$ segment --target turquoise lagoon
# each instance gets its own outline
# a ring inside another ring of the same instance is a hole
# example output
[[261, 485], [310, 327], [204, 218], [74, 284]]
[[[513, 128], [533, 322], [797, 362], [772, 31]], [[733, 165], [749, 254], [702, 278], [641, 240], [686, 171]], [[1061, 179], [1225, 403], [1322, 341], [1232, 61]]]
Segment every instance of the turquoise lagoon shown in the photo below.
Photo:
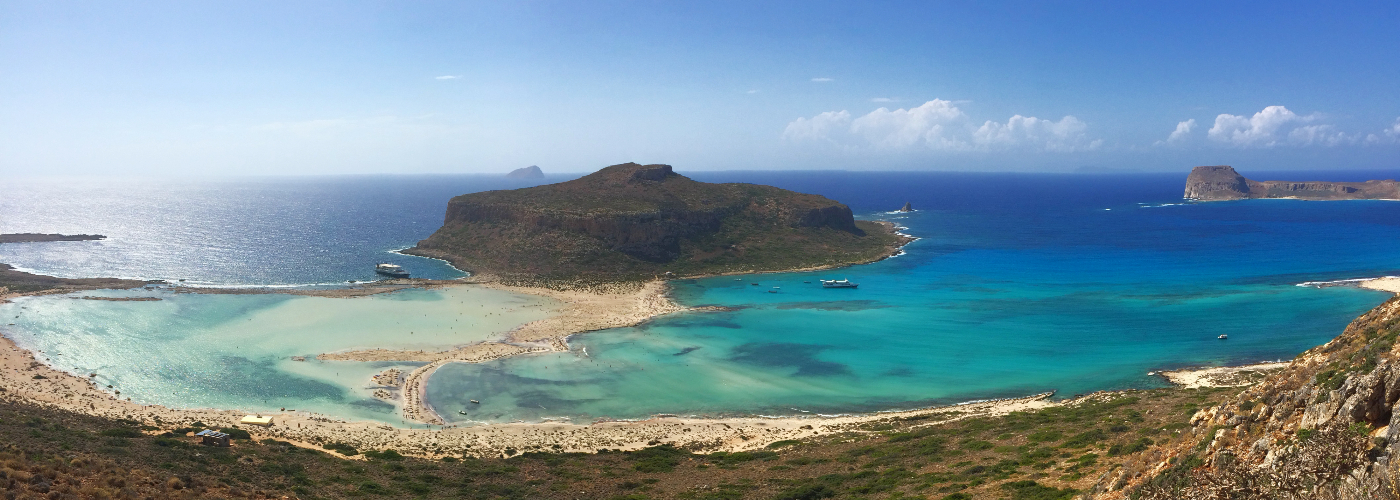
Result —
[[[825, 414], [889, 410], [1055, 391], [1061, 397], [1098, 390], [1163, 387], [1163, 380], [1148, 373], [1170, 368], [1287, 359], [1336, 335], [1352, 319], [1390, 295], [1353, 287], [1305, 288], [1286, 276], [1207, 278], [1222, 267], [1165, 252], [1107, 248], [1029, 252], [1000, 249], [966, 249], [929, 258], [919, 254], [944, 244], [935, 237], [913, 243], [906, 255], [874, 264], [829, 272], [723, 277], [675, 283], [675, 297], [687, 305], [724, 305], [734, 311], [679, 314], [636, 327], [589, 334], [574, 341], [572, 352], [508, 359], [483, 365], [451, 364], [439, 369], [428, 388], [428, 400], [448, 418], [464, 421], [637, 418], [659, 413], [703, 416]], [[861, 284], [858, 290], [821, 289], [818, 279], [848, 278]], [[921, 212], [903, 221], [913, 228], [941, 215]], [[466, 399], [481, 399], [482, 405], [462, 405]]]
[[[373, 398], [370, 376], [392, 367], [411, 370], [416, 364], [395, 362], [318, 361], [316, 354], [343, 350], [380, 348], [442, 350], [458, 345], [496, 339], [516, 325], [546, 317], [559, 305], [553, 300], [475, 287], [454, 287], [431, 290], [412, 290], [354, 298], [334, 298], [269, 294], [217, 294], [175, 293], [168, 290], [109, 291], [22, 298], [0, 306], [1, 329], [20, 346], [32, 350], [55, 367], [80, 375], [96, 373], [95, 381], [139, 402], [186, 408], [221, 408], [263, 412], [289, 408], [344, 418], [403, 423], [392, 404]], [[85, 300], [84, 296], [161, 299], [156, 301], [121, 301]]]
[[[643, 418], [658, 413], [697, 415], [775, 415], [879, 411], [1056, 390], [1061, 397], [1097, 390], [1162, 386], [1150, 370], [1288, 359], [1337, 335], [1351, 319], [1386, 299], [1388, 294], [1349, 287], [1313, 288], [1299, 283], [1400, 274], [1400, 203], [1263, 200], [1201, 204], [1179, 203], [1184, 175], [1084, 175], [814, 172], [719, 172], [693, 175], [699, 180], [755, 182], [829, 196], [849, 204], [860, 217], [897, 221], [918, 238], [899, 258], [833, 271], [714, 278], [674, 283], [674, 298], [685, 305], [726, 305], [730, 311], [676, 314], [643, 325], [575, 336], [570, 351], [443, 367], [427, 383], [428, 401], [447, 419], [460, 423], [547, 419]], [[293, 362], [289, 357], [353, 348], [439, 348], [489, 338], [547, 313], [548, 301], [471, 287], [344, 299], [266, 295], [177, 294], [167, 291], [102, 292], [110, 296], [159, 296], [156, 302], [89, 301], [65, 296], [31, 297], [0, 305], [0, 331], [65, 370], [98, 378], [134, 400], [177, 406], [269, 410], [285, 407], [402, 425], [392, 407], [369, 396], [367, 379], [395, 363]], [[97, 232], [112, 238], [96, 242], [0, 245], [0, 261], [40, 273], [71, 277], [112, 275], [167, 279], [218, 286], [299, 285], [368, 279], [372, 263], [389, 259], [429, 278], [461, 275], [441, 262], [392, 254], [435, 230], [450, 195], [513, 186], [496, 179], [445, 176], [305, 179], [159, 185], [0, 185], [0, 232]], [[1252, 177], [1351, 180], [1395, 177], [1395, 172], [1250, 173]], [[845, 277], [862, 284], [858, 290], [821, 290], [816, 279]], [[884, 212], [907, 201], [920, 210], [909, 215]]]

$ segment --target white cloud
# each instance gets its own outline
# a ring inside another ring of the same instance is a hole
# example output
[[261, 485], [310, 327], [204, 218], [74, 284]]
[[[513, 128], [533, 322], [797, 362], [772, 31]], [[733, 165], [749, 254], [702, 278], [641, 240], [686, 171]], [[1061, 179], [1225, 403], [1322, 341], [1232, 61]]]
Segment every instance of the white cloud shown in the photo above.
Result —
[[824, 142], [849, 150], [906, 151], [921, 148], [943, 151], [961, 151], [1027, 149], [1063, 152], [1098, 149], [1103, 141], [1087, 138], [1087, 124], [1070, 115], [1056, 121], [1016, 115], [1004, 123], [988, 120], [978, 125], [952, 101], [935, 99], [916, 107], [892, 110], [883, 107], [855, 119], [848, 111], [828, 111], [809, 118], [799, 118], [789, 123], [782, 137], [791, 142]]
[[831, 82], [835, 80], [833, 78], [821, 77], [816, 77], [811, 79], [812, 82], [818, 82], [820, 83]]
[[1250, 117], [1220, 113], [1216, 118], [1214, 124], [1206, 135], [1215, 142], [1243, 148], [1268, 148], [1280, 146], [1334, 146], [1357, 143], [1359, 136], [1338, 131], [1333, 124], [1319, 123], [1323, 118], [1320, 114], [1299, 115], [1282, 106], [1267, 107]]
[[897, 102], [900, 100], [896, 98], [877, 97], [872, 99], [869, 101], [876, 103], [890, 103]]
[[823, 142], [836, 142], [833, 138], [848, 132], [851, 119], [850, 113], [844, 110], [837, 112], [825, 112], [810, 118], [800, 118], [788, 124], [783, 135], [785, 139], [800, 142], [806, 141]]
[[1400, 143], [1400, 118], [1397, 118], [1391, 126], [1381, 131], [1379, 135], [1372, 133], [1367, 135], [1363, 142], [1368, 145], [1385, 144], [1391, 144]]
[[748, 89], [747, 94], [755, 94], [760, 92], [760, 90], [756, 90], [749, 90]]
[[435, 77], [436, 80], [452, 80], [459, 79], [463, 77], [463, 75], [444, 75]]
[[1196, 128], [1197, 124], [1196, 119], [1189, 119], [1186, 121], [1179, 122], [1174, 131], [1169, 136], [1167, 140], [1168, 143], [1178, 143], [1187, 139], [1191, 132]]
[[1005, 124], [990, 121], [986, 122], [974, 132], [974, 140], [983, 145], [1010, 147], [1028, 146], [1042, 148], [1047, 151], [1066, 152], [1097, 149], [1102, 144], [1102, 140], [1088, 140], [1085, 134], [1088, 125], [1073, 116], [1065, 116], [1059, 122], [1043, 119], [1015, 115]]

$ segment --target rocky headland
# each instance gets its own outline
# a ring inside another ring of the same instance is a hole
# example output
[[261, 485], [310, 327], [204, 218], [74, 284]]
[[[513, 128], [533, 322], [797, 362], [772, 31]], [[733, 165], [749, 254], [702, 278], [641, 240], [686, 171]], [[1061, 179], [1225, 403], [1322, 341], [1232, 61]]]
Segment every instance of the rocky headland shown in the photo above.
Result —
[[1262, 198], [1279, 198], [1313, 200], [1340, 200], [1373, 199], [1400, 200], [1400, 182], [1393, 180], [1372, 180], [1363, 182], [1277, 181], [1257, 181], [1246, 178], [1229, 166], [1199, 166], [1194, 168], [1187, 178], [1184, 198], [1201, 201], [1217, 201]]
[[855, 220], [849, 207], [829, 198], [755, 184], [698, 182], [675, 173], [670, 165], [617, 164], [572, 181], [522, 189], [481, 192], [454, 197], [448, 204], [443, 228], [404, 253], [443, 259], [462, 269], [497, 276], [505, 282], [643, 281], [655, 278], [822, 268], [876, 261], [896, 253], [910, 238], [896, 234], [892, 224]]

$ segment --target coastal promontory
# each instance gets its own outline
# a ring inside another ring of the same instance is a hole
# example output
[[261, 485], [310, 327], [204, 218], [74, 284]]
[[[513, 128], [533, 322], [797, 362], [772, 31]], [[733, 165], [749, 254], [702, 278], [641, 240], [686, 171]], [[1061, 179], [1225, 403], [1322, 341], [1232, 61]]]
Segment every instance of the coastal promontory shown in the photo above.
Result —
[[1262, 198], [1281, 198], [1311, 200], [1400, 199], [1400, 182], [1393, 180], [1371, 180], [1363, 182], [1277, 181], [1257, 181], [1246, 178], [1229, 166], [1199, 166], [1194, 168], [1187, 178], [1184, 198], [1202, 201], [1217, 201]]
[[462, 269], [507, 279], [590, 280], [647, 280], [668, 273], [681, 276], [819, 268], [875, 261], [893, 255], [909, 238], [896, 234], [891, 224], [855, 220], [850, 207], [825, 197], [756, 184], [699, 182], [674, 172], [671, 166], [628, 163], [610, 166], [576, 180], [516, 190], [489, 191], [458, 196], [449, 201], [443, 227], [406, 253], [445, 259]]
[[101, 240], [107, 237], [103, 235], [87, 234], [70, 235], [58, 234], [24, 233], [10, 233], [6, 234], [0, 234], [0, 243], [21, 243], [44, 242], [69, 241], [88, 241]]

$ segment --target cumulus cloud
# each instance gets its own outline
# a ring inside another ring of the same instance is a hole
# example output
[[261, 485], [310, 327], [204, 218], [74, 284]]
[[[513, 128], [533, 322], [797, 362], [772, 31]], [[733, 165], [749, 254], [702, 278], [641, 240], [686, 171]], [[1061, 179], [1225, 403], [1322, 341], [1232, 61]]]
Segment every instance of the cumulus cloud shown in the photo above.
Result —
[[1029, 149], [1063, 152], [1098, 149], [1103, 141], [1087, 137], [1087, 125], [1073, 116], [1066, 116], [1057, 121], [1019, 115], [1012, 116], [1006, 123], [988, 120], [979, 125], [951, 101], [935, 99], [916, 107], [891, 110], [883, 107], [856, 118], [847, 111], [828, 111], [809, 118], [799, 118], [789, 123], [782, 136], [788, 141], [829, 143], [849, 150], [906, 151], [921, 149], [944, 151], [963, 151]]
[[818, 82], [820, 83], [831, 82], [835, 80], [833, 78], [823, 77], [815, 77], [810, 80], [813, 82]]
[[1178, 143], [1187, 139], [1198, 124], [1195, 119], [1189, 119], [1185, 121], [1179, 122], [1176, 128], [1169, 136], [1167, 140], [1168, 143]]
[[1400, 142], [1400, 118], [1397, 118], [1391, 126], [1383, 130], [1380, 135], [1374, 134], [1368, 134], [1365, 140], [1366, 144], [1392, 144]]
[[1221, 114], [1216, 117], [1214, 124], [1207, 132], [1207, 137], [1217, 143], [1243, 148], [1268, 148], [1284, 146], [1335, 146], [1357, 143], [1360, 134], [1348, 134], [1337, 129], [1335, 125], [1322, 122], [1323, 118], [1320, 114], [1299, 115], [1283, 106], [1267, 106], [1252, 116]]
[[463, 75], [443, 75], [435, 77], [436, 80], [453, 80], [462, 78]]

